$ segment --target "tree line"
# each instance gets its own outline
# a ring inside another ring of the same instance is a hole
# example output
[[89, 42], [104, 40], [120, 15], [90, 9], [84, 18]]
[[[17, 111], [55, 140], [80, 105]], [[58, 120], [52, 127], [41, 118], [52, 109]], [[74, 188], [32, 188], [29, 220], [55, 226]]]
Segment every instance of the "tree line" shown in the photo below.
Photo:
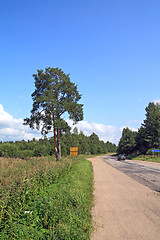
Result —
[[[116, 152], [117, 148], [118, 147], [114, 144], [108, 141], [106, 143], [102, 140], [100, 140], [98, 136], [94, 133], [93, 132], [90, 136], [86, 136], [82, 131], [79, 134], [77, 128], [74, 128], [73, 133], [69, 132], [62, 135], [61, 140], [61, 150], [62, 156], [66, 156], [70, 154], [70, 147], [79, 147], [79, 154], [104, 154], [112, 152]], [[0, 142], [0, 156], [7, 157], [16, 157], [25, 158], [30, 157], [51, 156], [55, 155], [54, 142], [54, 137], [48, 138], [46, 136], [38, 140], [34, 138], [31, 140], [26, 141], [24, 140], [12, 142], [13, 141], [5, 142]]]
[[160, 104], [152, 102], [151, 101], [145, 109], [146, 113], [145, 115], [146, 117], [145, 119], [138, 130], [138, 132], [133, 131], [128, 128], [124, 128], [122, 133], [122, 137], [121, 138], [118, 145], [117, 152], [119, 154], [125, 154], [127, 155], [135, 153], [140, 155], [141, 154], [151, 154], [153, 148], [154, 149], [160, 149]]

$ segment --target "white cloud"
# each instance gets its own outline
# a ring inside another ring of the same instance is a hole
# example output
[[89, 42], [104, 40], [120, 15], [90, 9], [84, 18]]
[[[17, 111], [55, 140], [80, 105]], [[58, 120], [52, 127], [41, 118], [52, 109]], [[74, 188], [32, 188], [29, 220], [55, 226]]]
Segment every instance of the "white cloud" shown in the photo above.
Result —
[[[33, 139], [33, 137], [37, 138], [37, 139], [41, 137], [41, 135], [39, 131], [35, 130], [31, 130], [28, 126], [24, 126], [23, 123], [23, 119], [17, 119], [13, 118], [10, 114], [6, 112], [1, 104], [0, 105], [0, 141], [12, 141], [21, 140], [23, 139], [28, 140]], [[119, 140], [120, 139], [122, 134], [123, 128], [128, 126], [119, 127], [92, 122], [84, 121], [82, 121], [75, 125], [72, 124], [72, 120], [67, 120], [67, 122], [72, 128], [77, 127], [79, 131], [83, 131], [84, 134], [88, 136], [92, 134], [93, 132], [98, 135], [99, 139], [104, 141], [105, 142], [109, 141], [118, 144]], [[132, 130], [137, 131], [137, 128], [132, 127], [134, 126], [130, 126], [128, 127]], [[134, 120], [133, 122], [138, 122]]]
[[138, 130], [138, 128], [131, 127], [127, 126], [123, 126], [120, 128], [121, 132], [122, 132], [124, 128], [128, 128], [127, 127], [131, 130], [137, 132]]
[[12, 141], [26, 139], [24, 140], [33, 139], [33, 137], [37, 138], [41, 137], [40, 136], [39, 132], [35, 130], [31, 130], [28, 126], [24, 126], [23, 123], [23, 119], [17, 119], [13, 118], [10, 114], [6, 112], [1, 104], [0, 105], [0, 140], [5, 141]]
[[88, 136], [92, 134], [93, 132], [99, 136], [99, 139], [105, 141], [103, 142], [109, 141], [117, 144], [121, 136], [121, 129], [115, 126], [107, 125], [91, 122], [86, 121], [82, 121], [75, 125], [71, 124], [74, 123], [70, 120], [67, 120], [67, 122], [72, 128], [77, 127], [79, 131], [83, 131], [84, 134]]
[[158, 104], [156, 103], [160, 104], [160, 99], [158, 99], [153, 101], [155, 102], [153, 103]]

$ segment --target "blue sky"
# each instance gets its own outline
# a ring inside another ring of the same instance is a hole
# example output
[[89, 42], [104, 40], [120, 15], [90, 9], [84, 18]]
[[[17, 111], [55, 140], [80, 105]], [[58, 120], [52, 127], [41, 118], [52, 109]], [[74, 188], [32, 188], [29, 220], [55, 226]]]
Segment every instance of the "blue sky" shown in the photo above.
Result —
[[108, 140], [117, 143], [121, 135], [121, 130], [125, 125], [133, 129], [137, 129], [145, 118], [145, 108], [149, 102], [160, 99], [159, 83], [160, 75], [160, 0], [121, 0], [83, 0], [79, 1], [71, 0], [61, 0], [57, 1], [51, 0], [30, 0], [26, 1], [16, 0], [1, 0], [0, 17], [0, 27], [1, 31], [0, 44], [0, 81], [1, 85], [0, 92], [0, 140], [15, 140], [19, 138], [30, 138], [37, 133], [21, 126], [21, 130], [18, 130], [23, 118], [29, 117], [32, 106], [31, 94], [34, 90], [34, 81], [32, 74], [36, 73], [38, 69], [44, 69], [47, 67], [60, 67], [66, 74], [70, 73], [71, 81], [75, 82], [78, 86], [78, 90], [83, 96], [81, 101], [84, 105], [84, 121], [79, 124], [79, 128], [87, 134], [94, 132], [98, 134], [101, 139]]

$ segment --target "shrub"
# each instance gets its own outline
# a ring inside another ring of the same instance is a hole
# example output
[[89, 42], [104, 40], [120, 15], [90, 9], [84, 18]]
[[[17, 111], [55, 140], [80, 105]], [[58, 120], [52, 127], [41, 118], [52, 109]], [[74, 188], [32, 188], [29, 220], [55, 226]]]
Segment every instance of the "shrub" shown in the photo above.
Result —
[[23, 159], [27, 158], [28, 157], [33, 157], [34, 156], [34, 152], [31, 150], [22, 150], [18, 152], [18, 157], [22, 158]]
[[18, 153], [18, 149], [16, 145], [12, 143], [4, 143], [0, 145], [0, 150], [1, 156], [8, 157], [17, 157]]
[[153, 149], [154, 148], [150, 149], [146, 152], [146, 155], [152, 155], [152, 151]]

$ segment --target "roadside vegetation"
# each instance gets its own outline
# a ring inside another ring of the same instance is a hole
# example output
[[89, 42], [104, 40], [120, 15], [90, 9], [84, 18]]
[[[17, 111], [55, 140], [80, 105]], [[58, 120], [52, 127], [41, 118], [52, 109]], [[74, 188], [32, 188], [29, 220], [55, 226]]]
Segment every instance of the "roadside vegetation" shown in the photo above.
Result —
[[124, 128], [122, 134], [122, 136], [119, 142], [117, 150], [117, 154], [124, 154], [126, 155], [128, 159], [137, 159], [141, 160], [148, 161], [160, 162], [160, 157], [159, 157], [157, 152], [153, 154], [153, 150], [160, 150], [160, 104], [156, 104], [152, 102], [151, 101], [145, 109], [146, 111], [146, 118], [141, 125], [141, 126], [138, 130], [138, 132], [133, 131], [128, 128]]
[[148, 161], [152, 162], [156, 162], [160, 163], [160, 157], [155, 155], [141, 155], [131, 154], [133, 155], [129, 155], [128, 154], [127, 159], [133, 160]]
[[93, 184], [92, 167], [90, 162], [83, 157], [66, 158], [59, 162], [56, 162], [56, 159], [52, 157], [42, 157], [40, 158], [34, 158], [26, 160], [19, 159], [3, 158], [0, 159], [1, 166], [0, 171], [0, 178], [1, 182], [0, 193], [0, 239], [82, 239], [89, 239], [90, 233], [92, 228], [91, 219], [92, 197]]
[[[63, 157], [69, 155], [70, 153], [70, 147], [78, 147], [79, 149], [79, 154], [105, 154], [111, 152], [116, 152], [117, 148], [117, 146], [116, 145], [112, 143], [107, 141], [106, 144], [104, 141], [100, 140], [98, 136], [94, 133], [93, 133], [89, 136], [85, 136], [83, 132], [78, 133], [78, 129], [74, 128], [73, 132], [68, 131], [68, 132], [62, 135], [61, 140], [61, 152]], [[17, 157], [25, 159], [26, 158], [30, 157], [51, 156], [55, 156], [54, 145], [54, 138], [52, 137], [50, 138], [44, 137], [38, 140], [35, 139], [26, 141], [24, 140], [12, 142], [0, 142], [0, 156], [3, 157]]]

